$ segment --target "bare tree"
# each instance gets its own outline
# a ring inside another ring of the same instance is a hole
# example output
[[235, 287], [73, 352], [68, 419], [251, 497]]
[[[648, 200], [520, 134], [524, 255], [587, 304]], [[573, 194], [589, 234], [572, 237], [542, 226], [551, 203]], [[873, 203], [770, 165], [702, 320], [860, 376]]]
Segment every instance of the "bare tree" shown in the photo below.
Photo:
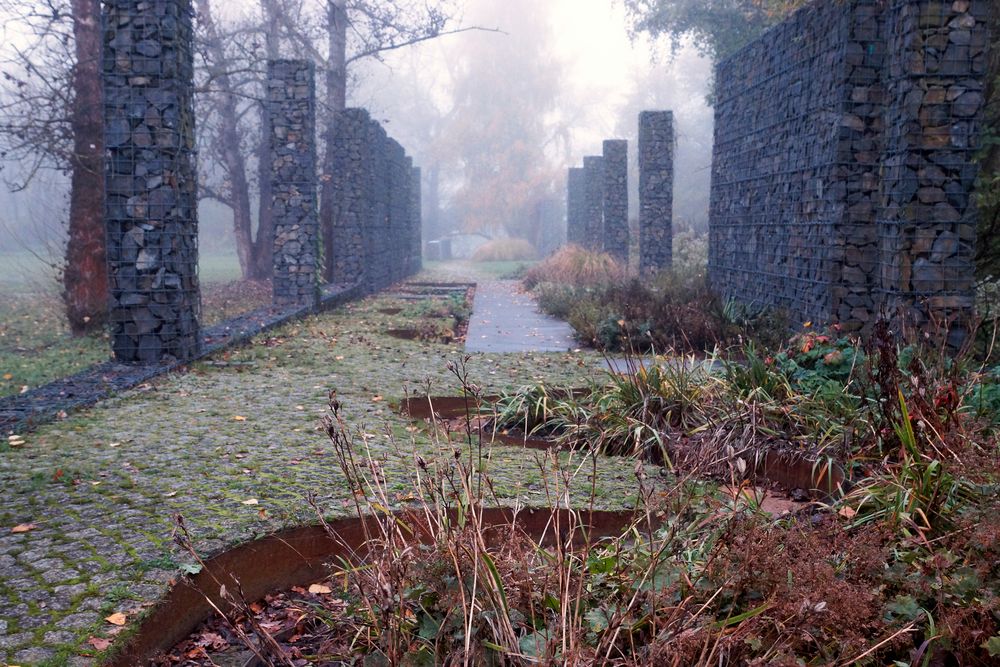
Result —
[[100, 330], [106, 321], [108, 291], [103, 218], [104, 181], [103, 158], [103, 110], [100, 77], [100, 63], [102, 44], [99, 0], [3, 0], [0, 9], [29, 35], [23, 45], [9, 45], [3, 68], [3, 86], [0, 101], [0, 158], [20, 166], [13, 175], [8, 168], [8, 184], [15, 189], [24, 188], [41, 169], [54, 169], [72, 174], [68, 224], [68, 241], [62, 269], [63, 292], [68, 320], [73, 334], [81, 335]]

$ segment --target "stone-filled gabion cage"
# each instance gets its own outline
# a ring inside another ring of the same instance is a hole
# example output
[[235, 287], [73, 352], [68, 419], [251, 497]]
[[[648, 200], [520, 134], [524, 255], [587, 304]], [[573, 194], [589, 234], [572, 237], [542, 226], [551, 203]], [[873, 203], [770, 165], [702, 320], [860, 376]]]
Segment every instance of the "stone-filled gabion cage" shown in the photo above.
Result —
[[838, 324], [850, 331], [864, 330], [882, 311], [922, 326], [952, 326], [954, 344], [961, 340], [963, 323], [973, 312], [973, 258], [976, 223], [971, 191], [977, 172], [973, 156], [982, 106], [988, 42], [988, 0], [820, 0], [801, 10], [716, 68], [716, 133], [712, 179], [709, 276], [714, 287], [724, 295], [761, 306], [778, 306], [798, 320]]
[[276, 305], [315, 305], [319, 295], [319, 259], [318, 188], [316, 147], [315, 68], [310, 60], [273, 60], [268, 63], [267, 83], [270, 136], [272, 211], [274, 231], [273, 266], [273, 300]]
[[110, 313], [112, 346], [116, 361], [151, 364], [166, 360], [191, 360], [200, 349], [196, 151], [193, 103], [192, 10], [190, 0], [105, 0], [103, 7], [103, 73], [106, 133], [106, 223], [111, 300]]
[[569, 168], [567, 179], [567, 208], [566, 215], [567, 233], [567, 243], [581, 246], [585, 245], [585, 219], [584, 212], [586, 195], [585, 182], [585, 172], [583, 168]]
[[644, 111], [639, 116], [638, 161], [639, 165], [639, 269], [641, 274], [647, 274], [669, 268], [672, 263], [672, 228], [674, 137], [673, 115], [671, 111]]
[[361, 283], [367, 292], [379, 290], [420, 270], [422, 249], [421, 222], [420, 173], [399, 143], [388, 136], [382, 126], [363, 109], [347, 109], [338, 115], [331, 147], [333, 172], [330, 176], [333, 195], [333, 229], [327, 241], [327, 277], [330, 282], [346, 285]]
[[603, 199], [604, 177], [604, 161], [602, 156], [586, 156], [584, 160], [584, 176], [583, 235], [582, 246], [590, 250], [597, 251], [603, 251]]
[[605, 140], [603, 146], [603, 250], [618, 261], [627, 264], [629, 253], [628, 188], [628, 143], [624, 140]]

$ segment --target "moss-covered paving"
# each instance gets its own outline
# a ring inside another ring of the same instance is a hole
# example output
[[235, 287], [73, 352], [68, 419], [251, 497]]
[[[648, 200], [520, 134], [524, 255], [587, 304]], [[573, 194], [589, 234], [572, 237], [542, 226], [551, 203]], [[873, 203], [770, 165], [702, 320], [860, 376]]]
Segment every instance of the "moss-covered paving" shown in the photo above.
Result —
[[[317, 425], [334, 390], [347, 420], [364, 432], [371, 450], [386, 457], [385, 470], [390, 484], [406, 489], [413, 453], [392, 448], [384, 427], [423, 452], [433, 448], [430, 438], [390, 408], [407, 392], [453, 394], [460, 389], [446, 365], [465, 356], [461, 345], [399, 340], [381, 332], [413, 323], [408, 304], [382, 295], [298, 322], [260, 337], [250, 347], [220, 355], [181, 374], [163, 378], [0, 447], [0, 664], [88, 665], [100, 658], [101, 637], [111, 637], [118, 628], [106, 618], [134, 623], [144, 608], [161, 596], [187, 560], [171, 542], [172, 516], [181, 512], [205, 554], [312, 518], [305, 497], [314, 492], [331, 514], [348, 513], [342, 480], [324, 435]], [[489, 392], [545, 378], [554, 383], [577, 384], [598, 373], [598, 354], [578, 352], [537, 354], [473, 354], [468, 362], [469, 377]], [[544, 503], [539, 465], [521, 449], [497, 446], [492, 452], [491, 472], [501, 499], [532, 505]], [[596, 476], [598, 504], [610, 510], [631, 504], [635, 462], [609, 458], [601, 460]]]

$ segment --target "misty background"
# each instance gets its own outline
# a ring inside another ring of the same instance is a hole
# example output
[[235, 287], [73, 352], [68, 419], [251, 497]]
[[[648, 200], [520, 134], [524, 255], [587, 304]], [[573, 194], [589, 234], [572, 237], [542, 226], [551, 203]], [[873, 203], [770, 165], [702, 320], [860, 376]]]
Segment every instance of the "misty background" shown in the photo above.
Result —
[[[349, 68], [347, 107], [366, 107], [407, 150], [423, 170], [424, 241], [457, 231], [478, 231], [492, 237], [532, 238], [538, 230], [531, 212], [542, 206], [554, 206], [564, 216], [566, 170], [588, 155], [601, 153], [603, 139], [620, 138], [630, 141], [632, 208], [636, 205], [637, 170], [635, 166], [638, 113], [647, 109], [673, 109], [677, 131], [674, 225], [702, 230], [706, 229], [712, 144], [712, 113], [706, 102], [711, 80], [711, 63], [687, 42], [674, 49], [629, 34], [624, 8], [611, 0], [469, 0], [455, 3], [457, 26], [486, 28], [442, 37], [353, 63]], [[55, 166], [8, 159], [0, 172], [0, 252], [28, 251], [57, 265], [63, 255], [69, 196], [69, 176]], [[200, 235], [203, 254], [235, 255], [232, 209], [211, 195], [226, 188], [226, 172], [209, 146], [213, 127], [210, 91], [197, 95], [202, 189]], [[213, 2], [214, 20], [228, 47], [239, 43], [242, 27], [261, 23], [260, 6], [234, 0]], [[7, 21], [2, 30], [1, 52], [19, 48], [27, 41], [17, 21]], [[247, 143], [259, 138], [259, 114], [245, 113], [240, 128]], [[263, 69], [263, 46], [250, 41], [242, 57]], [[260, 93], [251, 76], [242, 85], [248, 110]], [[280, 46], [282, 57], [308, 57], [286, 39]], [[258, 195], [258, 183], [251, 182], [250, 189]]]

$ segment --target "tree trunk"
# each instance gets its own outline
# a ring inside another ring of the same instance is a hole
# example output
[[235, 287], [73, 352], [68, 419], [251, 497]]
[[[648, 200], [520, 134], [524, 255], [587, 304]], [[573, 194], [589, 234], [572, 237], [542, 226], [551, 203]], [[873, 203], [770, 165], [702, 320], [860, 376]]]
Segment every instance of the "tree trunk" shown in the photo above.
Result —
[[228, 203], [233, 212], [233, 227], [237, 252], [244, 280], [257, 278], [254, 256], [254, 248], [249, 187], [245, 157], [240, 149], [240, 133], [238, 125], [237, 97], [234, 93], [231, 79], [226, 70], [227, 63], [222, 43], [212, 14], [209, 0], [198, 0], [199, 17], [205, 27], [207, 49], [213, 71], [213, 85], [219, 92], [215, 94], [215, 103], [220, 125], [218, 141], [222, 160], [228, 174], [230, 189]]
[[328, 0], [328, 25], [329, 55], [328, 68], [326, 73], [327, 119], [324, 141], [325, 149], [321, 180], [320, 223], [322, 236], [324, 240], [325, 270], [326, 282], [332, 282], [334, 273], [333, 259], [334, 194], [331, 176], [333, 169], [333, 142], [336, 132], [336, 124], [339, 113], [346, 108], [346, 56], [348, 19], [345, 0]]
[[100, 63], [102, 44], [100, 0], [72, 0], [72, 10], [76, 57], [73, 80], [74, 96], [72, 115], [74, 147], [70, 162], [72, 171], [68, 239], [63, 280], [65, 307], [72, 334], [79, 336], [98, 331], [106, 324], [109, 305], [109, 287], [106, 260], [106, 233], [104, 223], [104, 143], [103, 100]]

